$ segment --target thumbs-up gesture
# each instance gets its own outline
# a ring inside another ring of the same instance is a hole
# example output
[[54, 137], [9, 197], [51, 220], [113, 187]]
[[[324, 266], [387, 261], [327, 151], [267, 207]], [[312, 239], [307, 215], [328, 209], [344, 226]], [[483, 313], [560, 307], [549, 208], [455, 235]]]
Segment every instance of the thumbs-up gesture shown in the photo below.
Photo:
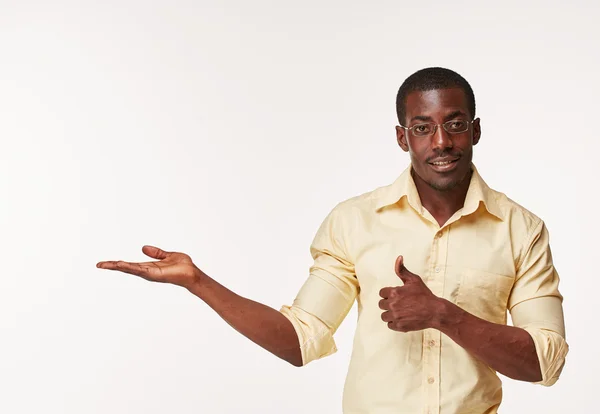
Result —
[[438, 322], [438, 316], [442, 306], [440, 298], [434, 295], [419, 276], [409, 271], [404, 265], [403, 257], [399, 256], [396, 260], [395, 267], [395, 272], [405, 285], [401, 286], [391, 287], [386, 287], [380, 290], [380, 295], [383, 299], [379, 301], [379, 308], [385, 311], [382, 314], [382, 321], [387, 322], [390, 329], [402, 332], [416, 331], [436, 326]]

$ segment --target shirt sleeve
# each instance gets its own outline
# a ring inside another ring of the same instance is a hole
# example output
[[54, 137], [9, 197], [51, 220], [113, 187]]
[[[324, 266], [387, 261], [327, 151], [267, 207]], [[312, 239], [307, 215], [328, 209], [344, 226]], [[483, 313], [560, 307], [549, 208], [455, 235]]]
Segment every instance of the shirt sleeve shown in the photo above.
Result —
[[524, 250], [520, 264], [517, 269], [516, 279], [508, 302], [508, 306], [514, 326], [522, 328], [530, 334], [534, 342], [542, 374], [542, 380], [535, 383], [546, 386], [551, 386], [557, 381], [565, 363], [565, 359], [569, 349], [566, 340], [562, 303], [563, 298], [558, 289], [559, 281], [559, 276], [553, 264], [549, 241], [549, 235], [545, 225], [541, 219], [530, 236]]
[[347, 213], [341, 210], [339, 203], [328, 215], [319, 228], [310, 247], [310, 252], [314, 262], [309, 271], [309, 276], [303, 285], [291, 306], [284, 305], [279, 311], [291, 321], [298, 335], [304, 366], [312, 361], [332, 354], [337, 351], [334, 340], [333, 335], [351, 308], [358, 293], [358, 283], [355, 273], [354, 265], [347, 252], [347, 227], [343, 224], [348, 218]]

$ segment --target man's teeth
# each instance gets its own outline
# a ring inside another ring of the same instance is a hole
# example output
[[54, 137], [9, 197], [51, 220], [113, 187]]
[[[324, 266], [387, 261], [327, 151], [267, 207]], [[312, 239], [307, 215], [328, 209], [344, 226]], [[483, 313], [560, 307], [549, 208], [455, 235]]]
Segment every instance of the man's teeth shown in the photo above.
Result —
[[453, 161], [437, 162], [433, 162], [433, 165], [437, 165], [441, 166], [443, 165], [447, 165], [455, 161], [453, 159]]

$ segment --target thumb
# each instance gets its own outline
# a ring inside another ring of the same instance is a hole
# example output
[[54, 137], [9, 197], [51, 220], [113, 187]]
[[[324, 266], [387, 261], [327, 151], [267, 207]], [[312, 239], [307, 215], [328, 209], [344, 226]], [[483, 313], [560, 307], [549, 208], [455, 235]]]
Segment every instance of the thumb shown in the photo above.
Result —
[[160, 248], [148, 245], [144, 245], [142, 249], [142, 252], [148, 256], [157, 259], [162, 260], [168, 257], [169, 253], [162, 250]]
[[411, 279], [415, 276], [413, 273], [406, 269], [402, 255], [401, 255], [397, 257], [395, 265], [395, 271], [398, 276], [405, 284]]

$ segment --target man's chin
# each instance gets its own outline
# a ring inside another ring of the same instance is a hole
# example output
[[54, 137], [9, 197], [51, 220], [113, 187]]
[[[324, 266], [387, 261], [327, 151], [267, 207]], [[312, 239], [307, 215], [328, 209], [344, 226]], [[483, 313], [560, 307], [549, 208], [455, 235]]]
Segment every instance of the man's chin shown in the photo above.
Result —
[[464, 173], [459, 172], [460, 169], [446, 175], [437, 173], [430, 170], [429, 171], [426, 165], [422, 174], [413, 167], [411, 173], [414, 177], [415, 174], [425, 183], [434, 190], [442, 192], [446, 192], [452, 190], [464, 181], [468, 177], [471, 170], [470, 166]]
[[452, 180], [454, 181], [446, 182], [428, 182], [427, 184], [432, 188], [438, 191], [443, 192], [449, 191], [456, 187], [459, 183], [461, 181]]
[[433, 179], [426, 182], [430, 187], [438, 191], [443, 192], [449, 191], [453, 189], [463, 182], [469, 175], [470, 170], [467, 170], [464, 174], [458, 177], [450, 177], [438, 179]]

